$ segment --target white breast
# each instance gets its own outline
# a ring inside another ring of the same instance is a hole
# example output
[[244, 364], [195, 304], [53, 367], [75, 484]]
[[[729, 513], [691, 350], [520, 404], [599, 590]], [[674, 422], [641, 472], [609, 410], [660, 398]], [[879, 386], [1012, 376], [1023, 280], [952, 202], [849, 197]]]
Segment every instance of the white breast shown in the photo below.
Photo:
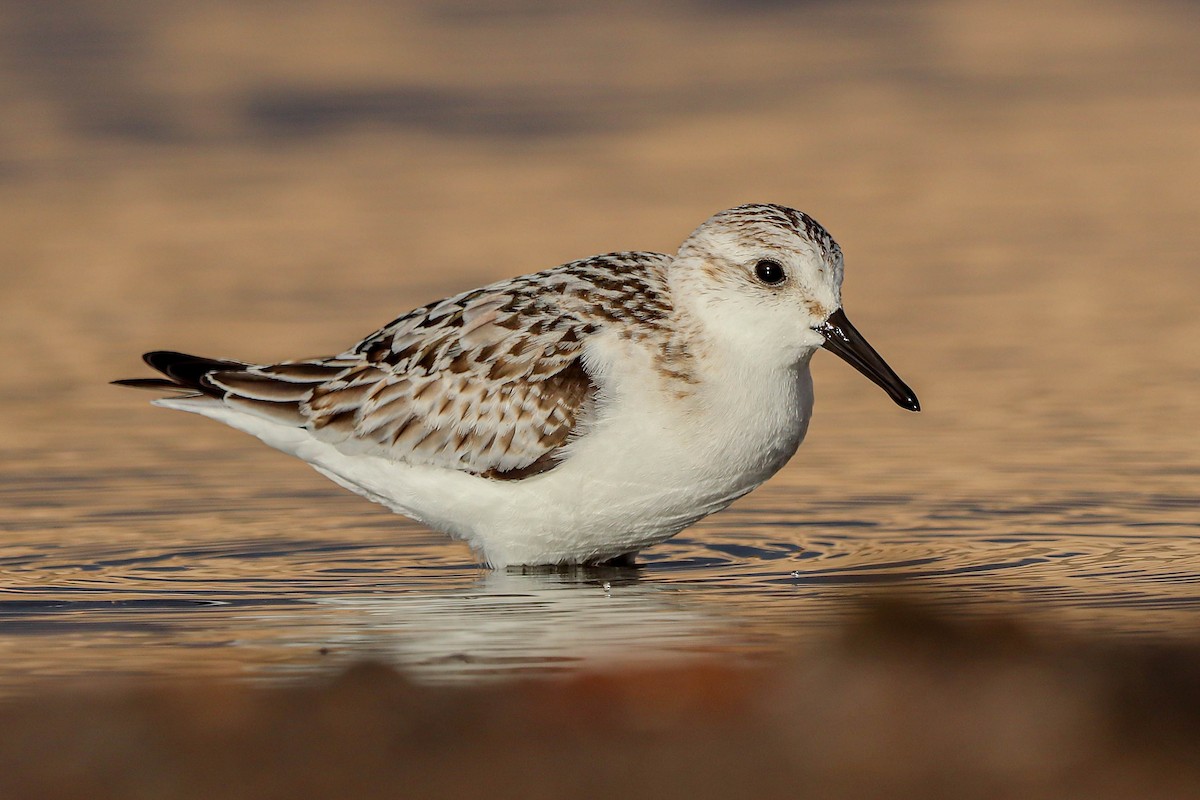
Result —
[[556, 469], [527, 480], [480, 487], [481, 496], [493, 494], [461, 533], [484, 551], [492, 564], [593, 560], [616, 556], [660, 542], [697, 520], [722, 508], [761, 484], [787, 462], [804, 437], [812, 406], [812, 385], [807, 363], [765, 374], [722, 373], [733, 379], [716, 381], [706, 375], [681, 398], [675, 393], [680, 387], [664, 384], [652, 366], [637, 359], [625, 359], [619, 364], [621, 393], [602, 402], [600, 415], [589, 432], [570, 445], [570, 456]]

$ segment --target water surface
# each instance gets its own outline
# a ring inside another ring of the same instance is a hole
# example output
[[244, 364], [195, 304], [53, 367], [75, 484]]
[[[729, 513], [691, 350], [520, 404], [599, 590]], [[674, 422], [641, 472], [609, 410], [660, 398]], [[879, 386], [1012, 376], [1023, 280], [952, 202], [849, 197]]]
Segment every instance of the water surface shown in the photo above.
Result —
[[[0, 498], [7, 507], [0, 601], [0, 692], [14, 692], [50, 678], [127, 674], [151, 676], [211, 674], [251, 679], [276, 679], [320, 671], [360, 658], [383, 659], [427, 680], [477, 679], [712, 658], [753, 663], [787, 651], [800, 642], [829, 635], [874, 592], [914, 593], [954, 614], [1019, 616], [1049, 625], [1159, 638], [1197, 632], [1200, 614], [1200, 534], [1193, 495], [1078, 492], [1037, 502], [811, 490], [804, 486], [802, 464], [731, 509], [644, 553], [639, 568], [547, 572], [493, 571], [476, 566], [466, 547], [321, 484], [319, 477], [286, 470], [279, 485], [263, 474], [232, 491], [217, 485], [233, 466], [202, 458], [194, 469], [215, 472], [199, 486], [183, 482], [166, 459], [134, 470], [6, 476]], [[227, 455], [260, 460], [252, 444]]]
[[[11, 55], [0, 68], [8, 121], [0, 137], [0, 342], [0, 694], [22, 693], [45, 682], [122, 675], [280, 680], [377, 657], [428, 680], [461, 680], [706, 658], [755, 663], [829, 635], [874, 592], [915, 593], [955, 614], [1018, 616], [1037, 625], [1151, 638], [1200, 634], [1200, 236], [1200, 62], [1196, 58], [1197, 9], [1184, 3], [678, 3], [599, 12], [569, 4], [377, 4], [353, 1], [278, 9], [236, 3], [72, 4], [67, 15], [38, 4], [9, 4], [0, 29]], [[206, 420], [147, 407], [147, 395], [105, 385], [141, 373], [140, 352], [167, 348], [264, 362], [339, 351], [407, 309], [493, 280], [616, 249], [671, 250], [710, 213], [747, 201], [783, 202], [813, 213], [846, 252], [845, 310], [921, 398], [923, 413], [907, 414], [829, 353], [814, 359], [817, 408], [807, 443], [778, 477], [734, 506], [646, 553], [637, 571], [511, 574], [480, 569], [467, 549], [337, 489], [299, 463]]]

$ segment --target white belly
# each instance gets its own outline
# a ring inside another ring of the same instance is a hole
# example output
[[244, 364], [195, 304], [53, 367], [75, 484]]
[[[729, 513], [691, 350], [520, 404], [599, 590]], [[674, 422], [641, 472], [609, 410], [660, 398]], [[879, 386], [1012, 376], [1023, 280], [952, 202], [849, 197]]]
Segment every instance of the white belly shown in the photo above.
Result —
[[698, 388], [695, 395], [683, 400], [658, 396], [656, 386], [648, 381], [641, 392], [614, 399], [588, 433], [569, 445], [571, 454], [555, 469], [524, 480], [496, 481], [453, 470], [407, 464], [372, 456], [346, 454], [300, 430], [239, 413], [211, 400], [167, 400], [160, 404], [213, 417], [301, 458], [344, 487], [466, 541], [492, 565], [599, 562], [659, 543], [701, 518], [722, 509], [772, 476], [793, 454], [804, 436], [812, 406], [811, 378], [806, 363], [765, 380], [760, 376]]

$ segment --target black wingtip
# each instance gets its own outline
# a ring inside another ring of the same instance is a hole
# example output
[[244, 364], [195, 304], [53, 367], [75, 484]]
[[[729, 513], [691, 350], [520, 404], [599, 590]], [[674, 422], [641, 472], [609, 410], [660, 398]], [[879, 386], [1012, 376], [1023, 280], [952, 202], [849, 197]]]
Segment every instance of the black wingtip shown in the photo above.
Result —
[[173, 351], [152, 351], [144, 354], [143, 359], [147, 365], [166, 376], [166, 380], [158, 378], [142, 379], [123, 379], [111, 382], [115, 385], [137, 388], [161, 390], [182, 390], [198, 392], [220, 398], [224, 393], [211, 385], [206, 379], [207, 375], [215, 371], [241, 371], [247, 368], [245, 364], [226, 360], [206, 358]]
[[111, 381], [109, 385], [113, 385], [132, 388], [156, 390], [173, 390], [178, 391], [187, 388], [169, 380], [158, 378], [135, 378], [133, 379], [122, 379]]

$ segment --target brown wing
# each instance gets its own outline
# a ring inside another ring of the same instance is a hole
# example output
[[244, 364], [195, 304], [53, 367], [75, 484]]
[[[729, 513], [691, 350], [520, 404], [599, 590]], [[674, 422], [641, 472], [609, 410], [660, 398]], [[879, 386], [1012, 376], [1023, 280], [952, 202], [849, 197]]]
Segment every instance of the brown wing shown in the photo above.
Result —
[[349, 353], [326, 360], [296, 362], [209, 373], [204, 380], [225, 393], [224, 402], [244, 410], [307, 427], [314, 435], [346, 452], [378, 454], [401, 461], [459, 469], [496, 478], [527, 477], [557, 464], [553, 456], [592, 408], [595, 388], [581, 360], [583, 341], [597, 330], [595, 325], [557, 309], [552, 295], [544, 297], [511, 282], [491, 290], [478, 290], [412, 312], [365, 340]]
[[[586, 341], [608, 324], [620, 325], [625, 335], [635, 338], [651, 333], [670, 313], [664, 277], [669, 255], [630, 252], [606, 254], [489, 286], [435, 303], [402, 316], [349, 351], [334, 357], [261, 366], [164, 352], [147, 354], [146, 360], [179, 388], [205, 394], [248, 413], [309, 429], [313, 435], [348, 453], [372, 453], [399, 461], [458, 469], [494, 478], [523, 478], [555, 466], [570, 435], [583, 435], [594, 409], [597, 390], [582, 358]], [[171, 388], [142, 381], [131, 384], [152, 388]]]

